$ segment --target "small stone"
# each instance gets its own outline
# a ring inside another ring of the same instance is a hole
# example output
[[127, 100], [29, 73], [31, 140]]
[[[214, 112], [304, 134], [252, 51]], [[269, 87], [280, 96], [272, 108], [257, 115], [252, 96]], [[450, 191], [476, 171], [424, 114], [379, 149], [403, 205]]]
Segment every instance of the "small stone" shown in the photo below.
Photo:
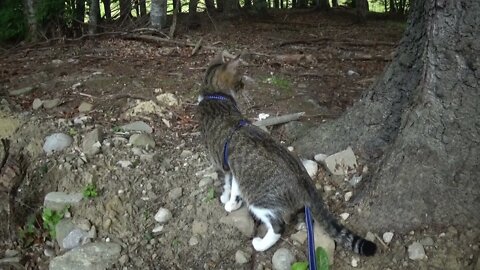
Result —
[[248, 211], [247, 207], [244, 206], [239, 209], [235, 211], [232, 212], [226, 216], [220, 218], [220, 223], [228, 225], [236, 228], [244, 235], [248, 237], [249, 237], [253, 236], [254, 232], [254, 223], [253, 219]]
[[154, 217], [155, 220], [161, 224], [163, 224], [169, 221], [172, 217], [171, 211], [165, 208], [160, 208], [157, 212]]
[[294, 241], [300, 244], [304, 244], [307, 238], [307, 233], [304, 231], [299, 231], [294, 234], [292, 234], [290, 238]]
[[307, 88], [307, 84], [303, 83], [299, 83], [298, 86], [298, 88], [302, 88], [303, 89]]
[[356, 186], [359, 182], [360, 183], [363, 177], [362, 175], [353, 175], [349, 182], [352, 186]]
[[321, 227], [318, 223], [314, 223], [314, 234], [315, 246], [316, 248], [321, 247], [325, 250], [328, 256], [329, 261], [329, 265], [333, 265], [334, 261], [335, 242], [334, 241], [325, 231], [323, 227]]
[[349, 213], [343, 213], [339, 215], [341, 216], [340, 217], [344, 220], [348, 219], [350, 215]]
[[120, 258], [121, 246], [116, 243], [97, 242], [83, 245], [68, 252], [60, 256], [54, 258], [50, 261], [49, 270], [72, 270], [91, 269], [93, 270], [108, 269]]
[[235, 254], [235, 261], [236, 263], [241, 265], [249, 262], [250, 260], [250, 255], [240, 250], [237, 250]]
[[419, 242], [415, 242], [408, 246], [408, 253], [409, 259], [414, 260], [421, 260], [426, 258], [426, 256], [424, 248]]
[[365, 237], [365, 239], [369, 241], [374, 242], [376, 238], [374, 234], [373, 233], [369, 231], [369, 233], [368, 231]]
[[93, 156], [100, 152], [101, 148], [101, 140], [102, 142], [104, 136], [102, 127], [97, 127], [91, 131], [86, 134], [83, 140], [82, 145], [82, 149], [86, 156]]
[[68, 194], [63, 192], [50, 192], [45, 196], [44, 203], [44, 207], [47, 208], [57, 211], [63, 211], [66, 206], [79, 204], [78, 203], [83, 199], [83, 194], [81, 193], [72, 193]]
[[337, 153], [327, 157], [324, 161], [327, 168], [332, 174], [337, 175], [347, 175], [348, 172], [355, 169], [357, 167], [357, 163], [355, 155], [351, 147], [349, 147], [345, 150]]
[[189, 242], [188, 242], [190, 246], [194, 246], [198, 244], [199, 243], [199, 239], [198, 241], [197, 237], [193, 236], [189, 239]]
[[48, 257], [54, 257], [55, 255], [55, 253], [54, 249], [50, 248], [51, 247], [46, 247], [44, 250], [44, 255]]
[[104, 231], [108, 231], [112, 223], [112, 220], [110, 218], [106, 218], [103, 222], [102, 227]]
[[319, 162], [320, 163], [324, 163], [325, 159], [329, 156], [325, 154], [318, 154], [314, 156], [315, 161]]
[[211, 184], [212, 182], [213, 184], [213, 179], [209, 177], [201, 179], [199, 183], [199, 187], [203, 187]]
[[346, 192], [344, 196], [345, 201], [348, 202], [351, 198], [353, 194], [353, 192]]
[[91, 227], [90, 221], [88, 219], [84, 218], [79, 218], [81, 219], [74, 220], [74, 222], [78, 228], [85, 231], [89, 231]]
[[175, 200], [181, 197], [183, 193], [183, 189], [180, 187], [176, 187], [178, 188], [175, 188], [169, 191], [168, 196], [170, 200]]
[[31, 86], [27, 87], [26, 87], [14, 90], [9, 91], [9, 94], [12, 96], [17, 96], [27, 94], [34, 90], [35, 88]]
[[122, 255], [119, 259], [120, 266], [121, 264], [122, 266], [126, 264], [128, 262], [129, 258], [127, 254]]
[[157, 233], [163, 231], [164, 226], [162, 225], [158, 225], [152, 229], [153, 234], [154, 233]]
[[85, 102], [83, 102], [79, 105], [78, 110], [78, 111], [82, 113], [91, 111], [93, 107], [93, 105], [92, 104]]
[[157, 100], [160, 105], [167, 106], [167, 107], [178, 106], [179, 103], [177, 98], [176, 98], [174, 94], [170, 93], [164, 93], [157, 96], [156, 97]]
[[74, 84], [70, 87], [74, 90], [76, 90], [82, 86], [82, 83], [79, 82]]
[[120, 128], [125, 131], [134, 131], [145, 132], [150, 134], [153, 132], [153, 128], [143, 121], [137, 121], [121, 126]]
[[62, 133], [55, 133], [45, 138], [45, 142], [43, 146], [43, 150], [48, 154], [53, 154], [51, 153], [59, 152], [63, 150], [71, 145], [74, 139], [70, 136]]
[[307, 171], [310, 177], [313, 178], [315, 177], [318, 171], [318, 165], [315, 161], [309, 160], [302, 160], [303, 165]]
[[51, 109], [58, 106], [61, 102], [60, 99], [56, 98], [54, 99], [48, 100], [44, 100], [43, 103], [43, 107], [47, 109]]
[[291, 152], [295, 151], [294, 150], [294, 147], [292, 146], [288, 146], [287, 149], [288, 150]]
[[42, 107], [43, 103], [43, 101], [41, 99], [37, 98], [35, 98], [32, 104], [32, 109], [35, 110], [36, 110]]
[[143, 115], [154, 114], [159, 116], [163, 116], [162, 109], [162, 108], [155, 103], [156, 102], [149, 100], [151, 101], [137, 101], [137, 104], [132, 108], [127, 111], [126, 114], [127, 117], [131, 117], [139, 115]]
[[348, 76], [353, 76], [353, 75], [357, 76], [361, 75], [357, 72], [352, 70], [348, 70], [347, 73]]
[[360, 261], [356, 258], [354, 256], [351, 261], [352, 268], [353, 267], [355, 268], [358, 267], [358, 261]]
[[424, 239], [420, 240], [420, 243], [424, 246], [433, 246], [434, 244], [434, 240], [430, 237], [425, 237], [427, 238], [422, 238]]
[[191, 157], [193, 154], [193, 152], [189, 150], [183, 150], [180, 155], [180, 158], [184, 159], [188, 157]]
[[130, 136], [129, 143], [135, 146], [138, 146], [147, 148], [147, 149], [156, 147], [155, 146], [155, 142], [153, 138], [149, 135], [144, 133], [140, 134], [132, 134], [134, 135]]
[[79, 246], [83, 243], [85, 243], [86, 239], [88, 238], [88, 234], [87, 232], [77, 228], [76, 228], [71, 231], [63, 238], [62, 243], [60, 246], [67, 250], [75, 248]]
[[275, 252], [272, 258], [272, 266], [273, 270], [290, 270], [291, 266], [295, 260], [295, 258], [291, 251], [285, 248], [281, 248], [276, 251]]
[[133, 163], [131, 161], [125, 160], [121, 160], [117, 162], [117, 166], [118, 165], [123, 168], [129, 168], [133, 167]]
[[19, 251], [17, 250], [7, 249], [6, 251], [5, 249], [5, 253], [4, 256], [8, 258], [17, 256], [19, 253]]
[[52, 59], [52, 64], [57, 65], [57, 66], [63, 64], [63, 61], [59, 59], [54, 59], [53, 61]]
[[192, 232], [195, 234], [203, 235], [207, 233], [208, 228], [208, 224], [207, 223], [195, 220], [192, 225]]
[[393, 232], [385, 232], [382, 237], [384, 242], [387, 244], [388, 244], [392, 241], [394, 234]]

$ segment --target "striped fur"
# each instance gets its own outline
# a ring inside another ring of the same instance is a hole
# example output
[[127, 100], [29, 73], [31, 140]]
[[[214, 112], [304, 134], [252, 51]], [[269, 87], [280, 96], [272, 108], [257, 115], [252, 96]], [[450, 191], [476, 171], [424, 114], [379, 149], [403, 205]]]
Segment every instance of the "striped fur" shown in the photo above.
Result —
[[232, 194], [240, 197], [254, 215], [268, 227], [267, 235], [263, 238], [254, 237], [252, 244], [257, 251], [262, 251], [268, 249], [279, 239], [287, 221], [287, 217], [291, 217], [306, 205], [311, 207], [314, 219], [322, 224], [325, 229], [335, 240], [340, 245], [359, 254], [369, 256], [374, 254], [376, 250], [375, 244], [356, 235], [342, 225], [327, 208], [300, 160], [281, 145], [272, 139], [270, 135], [253, 125], [248, 125], [241, 128], [232, 135], [229, 142], [228, 159], [230, 170], [224, 172], [222, 165], [224, 140], [244, 117], [238, 110], [232, 95], [241, 89], [241, 78], [237, 70], [237, 58], [229, 62], [214, 62], [207, 70], [201, 94], [207, 97], [212, 93], [224, 95], [226, 99], [202, 99], [199, 105], [200, 127], [207, 150], [218, 170], [225, 174], [225, 189], [232, 188], [231, 181], [235, 181], [233, 191], [226, 190], [222, 196], [222, 202], [226, 204], [226, 211], [233, 211], [239, 207], [235, 203], [238, 198], [231, 197]]

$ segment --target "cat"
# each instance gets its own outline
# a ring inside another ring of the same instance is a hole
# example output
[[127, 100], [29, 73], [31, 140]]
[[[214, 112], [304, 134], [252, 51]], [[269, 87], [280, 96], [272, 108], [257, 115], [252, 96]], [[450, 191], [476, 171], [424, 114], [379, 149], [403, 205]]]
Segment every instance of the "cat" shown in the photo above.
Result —
[[198, 110], [200, 117], [200, 128], [205, 145], [212, 162], [219, 171], [223, 172], [225, 180], [224, 190], [220, 198], [227, 212], [236, 211], [244, 202], [251, 214], [265, 224], [268, 230], [263, 238], [257, 237], [253, 238], [252, 245], [256, 251], [265, 251], [274, 245], [280, 238], [290, 217], [306, 206], [311, 208], [315, 221], [320, 222], [337, 243], [359, 254], [369, 256], [374, 255], [376, 251], [375, 244], [356, 235], [339, 223], [333, 215], [327, 209], [313, 182], [299, 158], [294, 156], [284, 147], [278, 143], [267, 133], [250, 123], [242, 114], [238, 108], [235, 98], [239, 91], [243, 88], [242, 77], [239, 71], [240, 57], [227, 61], [221, 55], [212, 61], [205, 74], [199, 98]]

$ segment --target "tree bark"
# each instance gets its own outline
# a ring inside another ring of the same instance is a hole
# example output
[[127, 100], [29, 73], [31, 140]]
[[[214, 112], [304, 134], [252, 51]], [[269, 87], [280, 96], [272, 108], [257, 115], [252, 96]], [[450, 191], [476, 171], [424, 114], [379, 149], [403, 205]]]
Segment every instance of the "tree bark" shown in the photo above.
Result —
[[105, 15], [105, 19], [108, 21], [112, 20], [111, 19], [111, 6], [110, 8], [111, 1], [109, 0], [103, 0], [104, 9]]
[[35, 4], [34, 0], [25, 0], [24, 4], [25, 6], [25, 13], [27, 20], [28, 28], [28, 32], [29, 38], [33, 41], [37, 41], [38, 37], [38, 25], [35, 14]]
[[441, 1], [425, 0], [415, 0], [413, 5], [406, 31], [392, 63], [385, 71], [382, 78], [351, 108], [337, 120], [310, 130], [294, 144], [303, 156], [321, 153], [333, 153], [351, 145], [359, 156], [369, 164], [371, 175], [368, 180], [364, 180], [364, 190], [355, 192], [364, 200], [360, 203], [361, 213], [353, 217], [352, 221], [373, 230], [392, 230], [404, 232], [427, 225], [432, 226], [460, 225], [465, 228], [480, 226], [480, 180], [480, 116], [480, 96], [478, 92], [480, 77], [480, 55], [478, 17], [480, 10], [480, 2], [476, 0]]
[[390, 5], [390, 9], [389, 12], [393, 14], [397, 12], [395, 1], [396, 0], [391, 0], [389, 1]]
[[165, 27], [166, 27], [167, 4], [167, 0], [152, 0], [151, 3], [150, 19], [152, 27], [153, 27], [160, 30], [161, 29]]
[[74, 22], [73, 23], [74, 28], [75, 36], [81, 36], [83, 33], [83, 29], [85, 14], [85, 1], [83, 0], [75, 0], [74, 18], [75, 18]]
[[329, 2], [329, 0], [316, 0], [316, 8], [317, 10], [321, 10], [325, 11], [330, 9], [331, 8]]
[[132, 4], [131, 0], [120, 0], [120, 19], [122, 22], [129, 17], [130, 17], [131, 14]]
[[205, 0], [205, 4], [207, 11], [211, 13], [215, 11], [215, 7], [214, 0]]
[[332, 0], [332, 7], [336, 8], [337, 6], [338, 8], [338, 0]]
[[99, 4], [99, 0], [91, 0], [89, 15], [89, 34], [94, 34], [97, 32], [97, 28], [99, 20], [100, 13]]
[[356, 7], [357, 21], [360, 23], [365, 23], [367, 19], [368, 9], [368, 1], [366, 0], [356, 0]]

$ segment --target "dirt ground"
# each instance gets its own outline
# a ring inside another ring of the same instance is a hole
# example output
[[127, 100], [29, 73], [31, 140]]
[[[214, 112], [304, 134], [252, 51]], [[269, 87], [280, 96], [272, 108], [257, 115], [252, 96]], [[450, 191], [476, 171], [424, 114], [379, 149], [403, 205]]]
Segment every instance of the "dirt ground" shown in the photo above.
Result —
[[[111, 269], [272, 269], [272, 255], [280, 247], [291, 249], [298, 261], [306, 259], [306, 244], [299, 245], [289, 238], [296, 230], [294, 225], [290, 226], [278, 244], [264, 253], [253, 252], [250, 239], [231, 226], [218, 222], [227, 215], [218, 199], [222, 184], [219, 179], [202, 183], [209, 166], [198, 132], [195, 105], [203, 73], [209, 61], [217, 52], [211, 49], [202, 49], [192, 57], [192, 48], [164, 43], [156, 44], [118, 38], [105, 37], [76, 43], [8, 50], [0, 56], [0, 71], [2, 115], [17, 119], [21, 123], [10, 138], [14, 150], [24, 149], [32, 156], [27, 173], [16, 194], [14, 223], [20, 228], [26, 223], [28, 215], [35, 214], [38, 221], [45, 195], [52, 191], [79, 192], [90, 182], [97, 185], [100, 195], [70, 209], [73, 218], [86, 218], [96, 228], [98, 241], [108, 240], [122, 244], [122, 257]], [[391, 59], [404, 30], [404, 23], [377, 19], [360, 26], [354, 23], [354, 18], [344, 12], [336, 11], [328, 14], [310, 12], [276, 13], [268, 19], [262, 20], [246, 17], [223, 21], [202, 16], [202, 26], [193, 32], [180, 25], [177, 39], [183, 42], [195, 43], [203, 37], [203, 44], [227, 50], [233, 54], [243, 53], [246, 64], [242, 67], [248, 79], [241, 107], [252, 120], [264, 112], [272, 116], [304, 111], [306, 115], [300, 121], [306, 125], [317, 125], [334, 119], [349, 107], [380, 75]], [[371, 258], [361, 258], [340, 248], [335, 251], [335, 262], [331, 269], [353, 269], [352, 258], [358, 261], [357, 269], [478, 269], [479, 241], [478, 230], [424, 227], [406, 234], [396, 234], [389, 244], [380, 244], [380, 254]], [[20, 251], [21, 263], [28, 269], [47, 269], [51, 258], [44, 254], [45, 245], [52, 246], [58, 254], [62, 254], [46, 234], [36, 235], [28, 245], [21, 241], [12, 243], [6, 234], [0, 250], [8, 248]], [[153, 127], [156, 146], [137, 155], [117, 127], [140, 119]], [[320, 186], [330, 185], [334, 189], [324, 194], [335, 214], [358, 211], [353, 203], [345, 203], [342, 198], [351, 187], [330, 176], [321, 167], [316, 179]], [[160, 113], [129, 116], [126, 112], [139, 101], [154, 101], [160, 93], [173, 93], [179, 101], [179, 106], [163, 107]], [[103, 126], [105, 135], [101, 152], [81, 162], [81, 139], [95, 126]], [[55, 132], [63, 132], [73, 136], [73, 147], [49, 157], [41, 149], [45, 136]], [[157, 222], [152, 218], [161, 206], [169, 209], [173, 216], [160, 233], [151, 233]], [[427, 258], [416, 261], [408, 259], [407, 248], [413, 241], [424, 241]], [[93, 109], [85, 114], [90, 118], [83, 126], [71, 125], [71, 120], [79, 115], [78, 106], [83, 102], [93, 103]], [[51, 109], [32, 110], [34, 98], [47, 99], [60, 98], [61, 104]], [[289, 145], [289, 138], [284, 126], [272, 128], [272, 135]], [[31, 93], [19, 96], [8, 96], [8, 91], [29, 86], [36, 88]], [[238, 249], [250, 255], [249, 263], [239, 264], [234, 261]], [[132, 161], [133, 168], [117, 166], [117, 161]], [[358, 228], [346, 220], [347, 225], [365, 235], [369, 228]], [[201, 223], [207, 229], [191, 229]], [[173, 194], [178, 186], [181, 194]], [[373, 232], [381, 237], [384, 232]]]

